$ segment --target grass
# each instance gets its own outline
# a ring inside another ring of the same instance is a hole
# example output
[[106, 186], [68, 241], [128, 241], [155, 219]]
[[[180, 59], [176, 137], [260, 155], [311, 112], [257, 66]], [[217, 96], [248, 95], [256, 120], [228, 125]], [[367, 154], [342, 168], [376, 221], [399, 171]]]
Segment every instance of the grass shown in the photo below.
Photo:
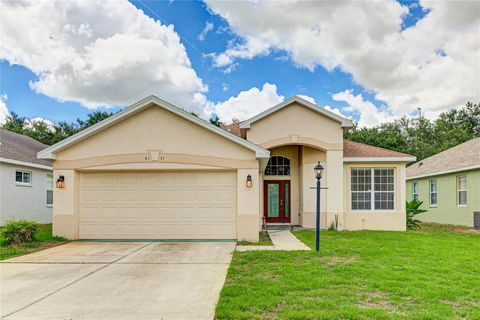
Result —
[[45, 249], [66, 242], [67, 240], [61, 237], [52, 236], [52, 224], [40, 224], [38, 228], [36, 239], [38, 240], [32, 242], [26, 243], [19, 245], [7, 245], [1, 233], [2, 228], [0, 226], [0, 260], [3, 260], [22, 255]]
[[[392, 232], [370, 231], [347, 232], [325, 231], [321, 234], [321, 253], [313, 251], [306, 252], [266, 251], [235, 252], [215, 314], [218, 319], [383, 319], [480, 319], [480, 235], [454, 232], [440, 227], [441, 231], [424, 231]], [[315, 233], [311, 231], [295, 231], [295, 236], [314, 249]]]
[[270, 238], [270, 237], [266, 231], [261, 231], [259, 234], [259, 242], [255, 243], [242, 240], [243, 241], [238, 241], [238, 245], [242, 245], [263, 246], [272, 246], [273, 244]]

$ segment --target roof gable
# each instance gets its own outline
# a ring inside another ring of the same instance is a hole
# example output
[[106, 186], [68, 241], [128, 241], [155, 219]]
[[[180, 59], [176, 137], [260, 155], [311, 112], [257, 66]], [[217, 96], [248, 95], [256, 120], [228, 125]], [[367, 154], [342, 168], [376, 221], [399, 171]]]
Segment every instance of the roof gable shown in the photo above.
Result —
[[248, 141], [231, 134], [222, 129], [215, 126], [155, 96], [150, 96], [132, 105], [112, 116], [52, 146], [38, 153], [38, 157], [42, 159], [55, 159], [55, 153], [65, 149], [98, 133], [143, 110], [152, 106], [157, 106], [173, 113], [193, 123], [229, 140], [255, 152], [258, 158], [269, 158], [269, 151], [262, 148]]
[[316, 112], [334, 121], [339, 123], [343, 127], [353, 127], [353, 124], [350, 120], [336, 114], [304, 99], [298, 96], [294, 96], [274, 106], [251, 118], [244, 121], [240, 124], [240, 128], [244, 128], [246, 129], [250, 128], [250, 125], [268, 116], [273, 113], [282, 109], [294, 103], [296, 103], [300, 105]]

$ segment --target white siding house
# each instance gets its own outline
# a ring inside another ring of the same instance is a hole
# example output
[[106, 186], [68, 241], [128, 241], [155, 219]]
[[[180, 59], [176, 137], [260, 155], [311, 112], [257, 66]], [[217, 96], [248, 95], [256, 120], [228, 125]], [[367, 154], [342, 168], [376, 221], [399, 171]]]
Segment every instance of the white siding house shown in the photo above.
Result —
[[9, 220], [17, 220], [21, 219], [32, 220], [42, 223], [51, 223], [52, 220], [53, 182], [52, 170], [50, 161], [40, 160], [36, 158], [36, 153], [47, 146], [28, 137], [8, 131], [4, 129], [0, 129], [0, 225], [4, 225]]

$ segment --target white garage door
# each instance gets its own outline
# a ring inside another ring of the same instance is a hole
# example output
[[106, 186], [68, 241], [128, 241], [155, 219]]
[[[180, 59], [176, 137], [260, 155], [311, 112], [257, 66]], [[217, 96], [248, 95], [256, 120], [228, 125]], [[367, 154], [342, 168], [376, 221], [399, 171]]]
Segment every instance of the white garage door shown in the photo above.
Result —
[[236, 174], [232, 172], [101, 172], [97, 173], [80, 173], [79, 230], [79, 238], [84, 239], [236, 239]]

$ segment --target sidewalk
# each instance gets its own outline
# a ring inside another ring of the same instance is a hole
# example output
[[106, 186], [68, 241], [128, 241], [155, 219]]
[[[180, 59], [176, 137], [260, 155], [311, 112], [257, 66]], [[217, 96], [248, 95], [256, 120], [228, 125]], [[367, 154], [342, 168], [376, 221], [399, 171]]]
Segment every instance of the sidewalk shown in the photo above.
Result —
[[261, 250], [282, 251], [305, 250], [312, 250], [302, 242], [295, 237], [290, 231], [286, 230], [268, 230], [268, 233], [274, 246], [242, 246], [237, 245], [236, 250], [239, 251], [256, 251]]

